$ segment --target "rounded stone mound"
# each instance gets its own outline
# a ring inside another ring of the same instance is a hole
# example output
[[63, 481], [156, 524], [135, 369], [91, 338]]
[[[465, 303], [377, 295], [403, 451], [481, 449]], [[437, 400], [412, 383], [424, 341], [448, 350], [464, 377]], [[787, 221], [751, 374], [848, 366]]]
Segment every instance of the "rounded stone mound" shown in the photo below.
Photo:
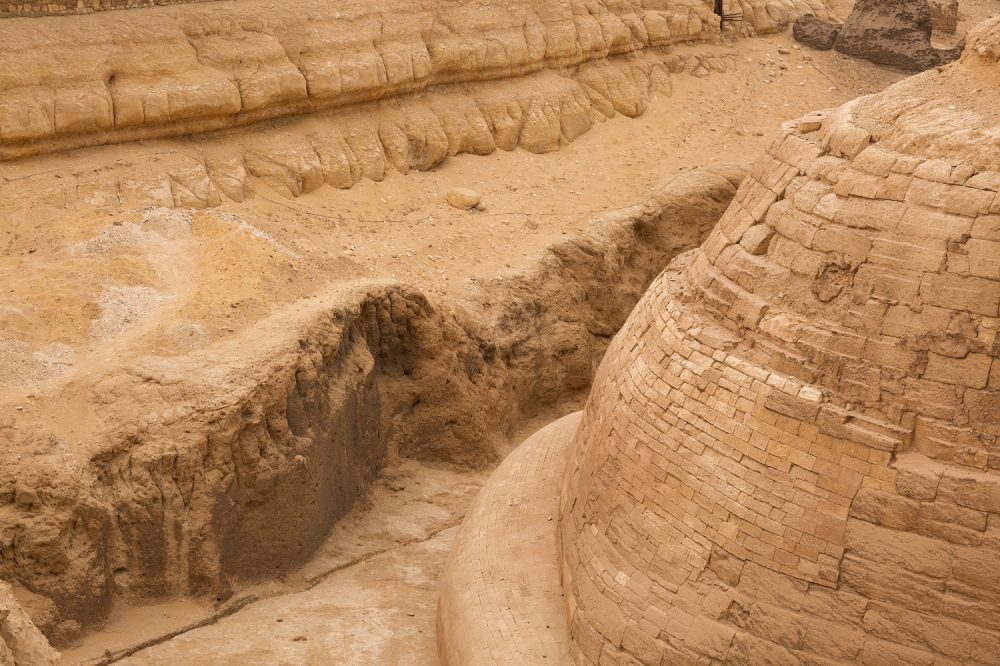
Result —
[[741, 186], [732, 205], [702, 247], [675, 260], [650, 288], [610, 347], [597, 376], [574, 443], [561, 494], [560, 553], [574, 661], [584, 664], [899, 664], [1000, 663], [1000, 242], [1000, 21], [997, 17], [976, 29], [960, 63], [906, 80], [880, 94], [786, 124]]

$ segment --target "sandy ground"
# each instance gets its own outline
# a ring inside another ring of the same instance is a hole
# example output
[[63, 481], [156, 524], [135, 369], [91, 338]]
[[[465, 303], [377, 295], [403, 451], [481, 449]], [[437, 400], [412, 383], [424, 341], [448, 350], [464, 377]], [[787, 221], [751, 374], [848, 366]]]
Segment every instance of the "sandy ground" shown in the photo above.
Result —
[[[324, 187], [293, 200], [254, 180], [252, 199], [206, 211], [130, 211], [99, 197], [68, 205], [49, 195], [31, 176], [91, 171], [112, 157], [120, 170], [139, 152], [188, 150], [177, 142], [76, 151], [73, 155], [30, 160], [4, 167], [0, 212], [0, 404], [17, 405], [12, 421], [18, 428], [45, 427], [72, 441], [85, 441], [95, 418], [68, 384], [153, 349], [160, 355], [181, 354], [250, 326], [276, 308], [341, 281], [388, 276], [436, 292], [531, 261], [541, 248], [580, 229], [596, 213], [637, 202], [678, 171], [713, 162], [751, 161], [780, 122], [886, 87], [904, 75], [836, 54], [802, 50], [785, 34], [715, 48], [738, 53], [736, 69], [704, 78], [673, 74], [671, 96], [658, 96], [640, 119], [613, 118], [554, 154], [538, 155], [519, 150], [486, 156], [457, 156], [432, 173], [391, 174], [382, 182], [363, 181], [348, 191]], [[434, 663], [435, 584], [454, 529], [486, 474], [462, 474], [407, 462], [384, 472], [367, 507], [341, 522], [312, 562], [288, 578], [245, 590], [219, 604], [179, 599], [140, 608], [119, 608], [108, 626], [65, 654], [65, 663], [104, 664], [146, 640], [153, 640], [253, 599], [244, 609], [127, 657], [123, 664], [175, 664]], [[448, 207], [444, 193], [456, 185], [480, 191], [487, 210], [466, 212]], [[1000, 11], [997, 0], [969, 0], [963, 18]]]

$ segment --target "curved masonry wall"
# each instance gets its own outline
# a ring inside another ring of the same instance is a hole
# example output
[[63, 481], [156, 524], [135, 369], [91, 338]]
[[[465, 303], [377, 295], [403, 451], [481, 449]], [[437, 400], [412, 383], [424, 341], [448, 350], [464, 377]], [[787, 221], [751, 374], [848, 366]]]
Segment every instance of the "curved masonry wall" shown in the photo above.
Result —
[[792, 378], [760, 367], [731, 352], [718, 352], [712, 329], [682, 306], [670, 287], [677, 274], [657, 280], [611, 348], [597, 378], [563, 496], [563, 575], [578, 663], [616, 663], [630, 656], [645, 664], [689, 663], [702, 656], [737, 664], [801, 662], [928, 663], [947, 658], [968, 663], [995, 663], [1000, 644], [995, 611], [1000, 583], [991, 572], [998, 566], [1000, 478], [993, 474], [937, 463], [913, 451], [894, 457], [865, 436], [867, 423], [817, 424], [818, 395]]
[[709, 660], [735, 664], [800, 663], [1000, 663], [1000, 409], [1000, 172], [996, 171], [995, 112], [984, 99], [976, 129], [985, 140], [960, 143], [965, 120], [936, 110], [952, 104], [966, 68], [996, 65], [986, 38], [1000, 21], [980, 28], [961, 67], [908, 80], [877, 97], [786, 124], [703, 246], [675, 261], [653, 284], [613, 342], [597, 375], [564, 482], [561, 503], [562, 566], [576, 662], [674, 664]]
[[504, 460], [481, 489], [453, 541], [448, 561], [440, 577], [437, 622], [438, 657], [442, 666], [474, 664], [509, 664], [566, 663], [569, 658], [569, 633], [562, 606], [560, 579], [556, 557], [558, 534], [553, 518], [557, 516], [560, 484], [572, 438], [580, 417], [579, 411], [549, 424], [518, 445]]

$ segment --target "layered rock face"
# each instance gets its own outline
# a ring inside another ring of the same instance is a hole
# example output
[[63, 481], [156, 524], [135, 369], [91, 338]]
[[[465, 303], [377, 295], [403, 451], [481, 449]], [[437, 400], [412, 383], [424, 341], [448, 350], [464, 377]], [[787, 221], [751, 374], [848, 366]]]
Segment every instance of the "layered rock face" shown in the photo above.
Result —
[[76, 14], [85, 14], [101, 11], [123, 9], [129, 9], [196, 2], [203, 2], [211, 0], [54, 0], [29, 0], [20, 2], [6, 2], [0, 3], [0, 18], [21, 17], [36, 17], [53, 15]]
[[[387, 0], [374, 4], [357, 0], [266, 3], [250, 0], [182, 5], [89, 15], [0, 22], [0, 159], [68, 147], [200, 132], [380, 99], [425, 89], [434, 84], [502, 79], [548, 69], [573, 67], [614, 55], [630, 54], [683, 41], [717, 41], [720, 20], [706, 0], [651, 0], [608, 3], [595, 0], [520, 0], [500, 6], [476, 3]], [[804, 12], [828, 15], [824, 0], [747, 0], [743, 20], [760, 32], [779, 29]]]
[[615, 339], [599, 371], [576, 438], [561, 497], [561, 558], [574, 658], [578, 663], [895, 664], [998, 663], [1000, 659], [1000, 194], [1000, 17], [976, 28], [961, 63], [903, 81], [878, 95], [787, 124], [741, 186], [731, 207], [702, 247], [679, 258], [657, 279]]
[[0, 438], [0, 577], [32, 592], [23, 604], [35, 622], [58, 645], [109, 614], [115, 599], [199, 594], [225, 600], [241, 582], [281, 574], [304, 562], [366, 489], [378, 469], [394, 454], [472, 467], [494, 457], [505, 433], [539, 407], [588, 385], [597, 359], [651, 279], [673, 255], [698, 245], [728, 206], [746, 169], [722, 167], [676, 177], [649, 201], [595, 220], [591, 234], [558, 243], [532, 268], [486, 282], [451, 298], [430, 296], [406, 284], [370, 282], [336, 285], [277, 311], [248, 329], [181, 356], [165, 352], [130, 357], [125, 372], [114, 365], [75, 386], [99, 415], [96, 431], [84, 442], [68, 440], [42, 427], [1, 428]]

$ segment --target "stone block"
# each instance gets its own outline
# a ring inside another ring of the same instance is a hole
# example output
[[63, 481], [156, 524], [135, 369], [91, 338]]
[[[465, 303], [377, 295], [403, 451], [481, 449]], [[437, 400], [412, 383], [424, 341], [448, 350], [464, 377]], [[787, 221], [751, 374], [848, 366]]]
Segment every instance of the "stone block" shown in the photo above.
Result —
[[900, 155], [899, 153], [888, 149], [879, 144], [873, 144], [857, 155], [853, 162], [854, 167], [864, 172], [884, 178], [889, 176]]
[[964, 473], [957, 470], [949, 470], [942, 476], [938, 489], [938, 501], [949, 502], [971, 509], [984, 512], [1000, 512], [1000, 478], [996, 478], [990, 473], [969, 471]]
[[775, 230], [766, 225], [759, 224], [751, 227], [746, 231], [740, 241], [740, 245], [751, 255], [761, 255], [766, 254]]
[[916, 177], [912, 177], [910, 183], [905, 199], [907, 203], [931, 208], [932, 209], [939, 209], [943, 207], [950, 188], [947, 184]]
[[[931, 538], [878, 526], [868, 522], [857, 520], [848, 520], [845, 535], [845, 546], [857, 559], [899, 568], [917, 574], [942, 579], [949, 575], [951, 558], [954, 547]], [[915, 557], [914, 553], [919, 553], [920, 557]]]
[[920, 297], [923, 302], [944, 308], [964, 310], [973, 313], [996, 317], [1000, 308], [1000, 282], [976, 277], [969, 277], [944, 274], [926, 274], [921, 280]]
[[817, 229], [813, 235], [811, 245], [813, 249], [828, 252], [836, 252], [845, 256], [853, 263], [862, 263], [868, 256], [871, 246], [871, 241], [870, 237], [857, 230], [832, 224], [828, 224]]
[[996, 193], [1000, 192], [1000, 172], [996, 171], [981, 171], [968, 179], [965, 186], [983, 190], [988, 190]]
[[900, 645], [891, 642], [871, 638], [867, 638], [864, 643], [861, 662], [865, 666], [931, 666], [939, 662], [937, 657], [934, 653]]
[[[893, 231], [897, 226], [908, 208], [904, 203], [895, 201], [879, 200], [874, 201], [851, 197], [840, 201], [839, 205], [831, 219], [839, 224], [856, 228], [880, 231]], [[820, 214], [818, 207], [815, 213]]]
[[873, 238], [872, 243], [872, 249], [869, 255], [870, 261], [887, 266], [895, 270], [938, 271], [944, 268], [946, 256], [946, 247], [942, 240], [910, 238], [903, 240], [895, 236], [890, 238]]
[[699, 654], [704, 655], [710, 658], [723, 660], [727, 657], [731, 643], [736, 631], [733, 627], [702, 616], [696, 616], [692, 622], [684, 640], [685, 647]]
[[977, 217], [973, 224], [971, 232], [972, 237], [978, 239], [994, 241], [1000, 241], [1000, 214], [991, 214]]
[[973, 217], [988, 214], [996, 195], [992, 192], [963, 186], [953, 186], [948, 189], [943, 201], [942, 207], [946, 213], [953, 213], [964, 216]]
[[896, 231], [906, 237], [929, 238], [941, 239], [951, 241], [961, 241], [971, 232], [974, 220], [970, 217], [965, 217], [943, 213], [934, 209], [916, 205], [909, 205], [900, 221]]
[[926, 379], [933, 381], [967, 386], [971, 388], [983, 388], [987, 386], [992, 358], [986, 354], [970, 354], [964, 358], [952, 358], [929, 352], [927, 366], [922, 376]]
[[995, 279], [1000, 278], [1000, 242], [983, 240], [974, 238], [967, 241], [965, 245], [968, 255], [968, 272], [974, 276]]
[[886, 527], [902, 530], [912, 530], [916, 528], [921, 513], [919, 503], [893, 493], [862, 488], [855, 496], [850, 509], [852, 518], [863, 520]]

